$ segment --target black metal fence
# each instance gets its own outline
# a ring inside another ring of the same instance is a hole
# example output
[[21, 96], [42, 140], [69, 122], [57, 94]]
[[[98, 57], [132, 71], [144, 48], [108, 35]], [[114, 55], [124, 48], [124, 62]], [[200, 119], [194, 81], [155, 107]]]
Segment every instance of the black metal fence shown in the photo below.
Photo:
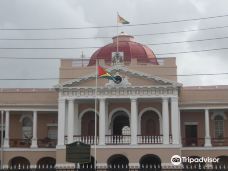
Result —
[[202, 167], [197, 165], [193, 166], [170, 166], [166, 167], [156, 166], [149, 165], [151, 166], [139, 167], [133, 167], [123, 166], [103, 167], [97, 167], [96, 169], [92, 167], [88, 166], [89, 167], [72, 168], [66, 166], [66, 167], [57, 168], [50, 166], [43, 166], [33, 167], [35, 168], [21, 166], [19, 167], [14, 167], [2, 169], [0, 169], [0, 171], [228, 171], [228, 165], [217, 165], [206, 167], [207, 166]]

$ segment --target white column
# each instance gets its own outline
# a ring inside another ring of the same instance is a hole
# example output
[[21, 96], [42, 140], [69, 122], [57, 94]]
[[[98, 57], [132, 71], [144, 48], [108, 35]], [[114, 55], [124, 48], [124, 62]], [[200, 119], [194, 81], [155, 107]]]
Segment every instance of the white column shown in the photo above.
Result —
[[10, 119], [10, 112], [8, 111], [6, 111], [5, 116], [5, 131], [4, 146], [5, 148], [9, 148], [9, 133]]
[[71, 98], [68, 102], [68, 126], [67, 139], [68, 141], [67, 142], [68, 144], [73, 142], [74, 130], [74, 100], [72, 99]]
[[76, 101], [75, 100], [74, 107], [74, 115], [75, 113], [74, 118], [74, 135], [80, 135], [81, 131], [80, 132], [81, 128], [80, 130], [79, 116], [78, 102]]
[[178, 99], [177, 97], [173, 97], [172, 99], [171, 97], [171, 122], [172, 136], [173, 144], [180, 144], [180, 125], [179, 114], [178, 103]]
[[105, 115], [105, 110], [106, 112], [105, 107], [105, 100], [104, 98], [100, 98], [99, 101], [99, 145], [105, 145], [105, 120], [106, 122]]
[[106, 99], [105, 104], [105, 135], [109, 135], [109, 116], [108, 113], [109, 115], [108, 108], [108, 102]]
[[138, 109], [137, 103], [137, 99], [135, 98], [131, 98], [131, 121], [130, 125], [131, 131], [131, 143], [132, 145], [136, 145], [137, 143], [137, 133], [138, 125], [137, 127], [138, 123], [138, 113], [137, 109]]
[[205, 145], [203, 146], [209, 146], [210, 148], [211, 144], [210, 129], [209, 124], [209, 110], [207, 109], [205, 109]]
[[64, 136], [65, 128], [65, 99], [59, 99], [58, 104], [58, 146], [64, 146], [65, 144], [65, 134]]
[[33, 111], [33, 132], [32, 143], [31, 148], [37, 148], [37, 111]]
[[180, 113], [181, 113], [179, 108], [178, 113], [179, 127], [180, 131], [179, 129], [179, 142], [182, 147], [182, 142], [181, 129], [181, 120]]
[[163, 144], [169, 144], [169, 117], [168, 102], [168, 98], [163, 98], [162, 105], [162, 110], [163, 126]]

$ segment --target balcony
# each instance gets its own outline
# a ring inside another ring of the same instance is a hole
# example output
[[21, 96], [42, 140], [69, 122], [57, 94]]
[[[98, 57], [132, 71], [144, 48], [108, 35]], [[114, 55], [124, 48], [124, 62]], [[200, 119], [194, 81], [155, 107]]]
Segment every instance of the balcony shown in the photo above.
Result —
[[[106, 135], [105, 138], [105, 144], [108, 145], [126, 145], [131, 143], [131, 136], [129, 135]], [[139, 135], [138, 134], [137, 139], [138, 144], [163, 144], [163, 135]], [[95, 140], [94, 136], [78, 135], [74, 135], [74, 136], [73, 140], [82, 142], [86, 144], [93, 145], [95, 144]], [[172, 143], [172, 138], [171, 134], [169, 138], [170, 144]], [[99, 138], [97, 135], [96, 144], [99, 144]], [[65, 136], [65, 144], [67, 144], [67, 136]]]
[[131, 140], [131, 136], [129, 135], [106, 135], [105, 143], [111, 145], [119, 145], [126, 144], [130, 144]]
[[[10, 139], [9, 142], [10, 147], [15, 148], [30, 148], [31, 146], [31, 141], [33, 140], [29, 139]], [[57, 143], [57, 139], [52, 139], [46, 138], [44, 139], [39, 139], [37, 140], [37, 144], [39, 148], [55, 148]]]
[[14, 147], [13, 148], [15, 147], [24, 148], [29, 148], [31, 145], [31, 139], [10, 139], [9, 142], [10, 147]]
[[53, 139], [46, 138], [42, 139], [38, 139], [37, 142], [39, 148], [55, 148], [57, 144], [57, 139]]
[[212, 146], [218, 146], [216, 147], [221, 146], [228, 146], [228, 137], [223, 137], [225, 138], [212, 138], [211, 140]]
[[[183, 137], [182, 142], [183, 147], [204, 147], [205, 142], [205, 138], [184, 138]], [[217, 147], [222, 146], [220, 147], [224, 146], [228, 146], [228, 137], [224, 137], [226, 138], [211, 138], [211, 143], [213, 147]]]
[[138, 135], [138, 144], [162, 144], [163, 142], [163, 136], [161, 135], [159, 135], [155, 136], [157, 135], [153, 136], [149, 135], [148, 136], [142, 135]]
[[[93, 136], [88, 136], [78, 135], [74, 135], [73, 139], [74, 141], [78, 141], [82, 142], [86, 144], [94, 145], [95, 143], [95, 137]], [[96, 144], [98, 144], [99, 137], [97, 135]], [[65, 141], [67, 141], [67, 135], [65, 138]]]

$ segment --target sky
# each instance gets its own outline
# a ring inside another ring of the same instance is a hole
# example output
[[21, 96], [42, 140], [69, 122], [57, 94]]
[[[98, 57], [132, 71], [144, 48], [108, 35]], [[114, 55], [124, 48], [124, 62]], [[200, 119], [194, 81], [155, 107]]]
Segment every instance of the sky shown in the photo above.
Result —
[[[57, 84], [58, 79], [48, 80], [14, 80], [18, 79], [41, 78], [58, 78], [58, 71], [60, 63], [59, 59], [9, 59], [22, 57], [29, 58], [80, 58], [82, 51], [86, 57], [90, 57], [97, 48], [82, 48], [70, 50], [66, 49], [1, 49], [4, 48], [55, 48], [88, 47], [100, 47], [112, 42], [111, 38], [93, 38], [96, 37], [111, 37], [117, 35], [116, 28], [65, 29], [49, 30], [16, 30], [21, 27], [27, 29], [34, 28], [42, 29], [49, 28], [69, 28], [109, 26], [116, 25], [117, 12], [132, 24], [155, 23], [161, 24], [152, 24], [130, 27], [121, 27], [119, 30], [131, 35], [151, 34], [147, 36], [135, 36], [136, 41], [145, 44], [159, 44], [161, 45], [147, 45], [153, 50], [155, 54], [162, 54], [166, 53], [166, 55], [157, 55], [157, 58], [162, 57], [176, 57], [178, 71], [178, 75], [185, 74], [205, 74], [228, 73], [228, 60], [227, 56], [228, 52], [226, 49], [194, 53], [189, 53], [167, 54], [168, 53], [198, 51], [209, 49], [215, 49], [228, 48], [228, 36], [228, 27], [222, 26], [228, 26], [228, 0], [162, 0], [16, 0], [12, 1], [6, 0], [0, 0], [0, 29], [7, 29], [5, 30], [0, 30], [0, 87], [3, 88], [41, 88], [46, 87], [50, 88]], [[228, 85], [228, 74], [218, 74], [220, 75], [187, 76], [179, 76], [177, 80], [185, 86], [222, 85]], [[45, 39], [68, 38], [77, 38], [80, 37], [92, 37], [92, 39], [38, 40], [1, 40], [2, 39]], [[194, 20], [178, 22], [164, 23], [160, 22], [205, 18], [215, 16], [225, 16], [208, 19]], [[191, 42], [188, 41], [201, 39], [212, 39], [214, 40]], [[215, 29], [205, 30], [199, 30], [206, 28], [211, 28], [214, 27], [224, 27]], [[160, 44], [165, 42], [181, 42], [185, 41], [182, 43]], [[178, 32], [195, 29], [196, 31]], [[168, 34], [155, 34], [157, 33], [166, 33]], [[1, 80], [3, 79], [14, 79], [12, 80]], [[179, 33], [167, 33], [168, 32], [177, 32]], [[6, 30], [8, 29], [17, 29], [15, 30]]]

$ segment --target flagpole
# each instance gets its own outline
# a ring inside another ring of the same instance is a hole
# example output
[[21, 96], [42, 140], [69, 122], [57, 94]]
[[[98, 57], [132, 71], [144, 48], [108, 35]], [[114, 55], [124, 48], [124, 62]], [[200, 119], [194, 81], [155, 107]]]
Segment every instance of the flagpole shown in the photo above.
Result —
[[94, 140], [95, 138], [94, 143], [94, 167], [96, 171], [96, 162], [97, 154], [95, 153], [97, 153], [96, 149], [97, 137], [97, 118], [96, 114], [97, 108], [97, 82], [98, 72], [98, 68], [97, 70], [98, 66], [97, 59], [96, 60], [96, 81], [95, 85], [96, 83], [95, 88], [95, 136]]
[[118, 22], [119, 18], [119, 15], [117, 11], [117, 56], [119, 51], [118, 44], [118, 30], [119, 24], [118, 26], [119, 20]]
[[2, 109], [1, 114], [1, 169], [3, 169], [3, 147], [4, 143], [3, 145], [4, 141], [3, 132], [4, 126], [3, 128], [4, 120], [3, 122], [4, 116], [3, 117], [4, 113], [4, 112]]

